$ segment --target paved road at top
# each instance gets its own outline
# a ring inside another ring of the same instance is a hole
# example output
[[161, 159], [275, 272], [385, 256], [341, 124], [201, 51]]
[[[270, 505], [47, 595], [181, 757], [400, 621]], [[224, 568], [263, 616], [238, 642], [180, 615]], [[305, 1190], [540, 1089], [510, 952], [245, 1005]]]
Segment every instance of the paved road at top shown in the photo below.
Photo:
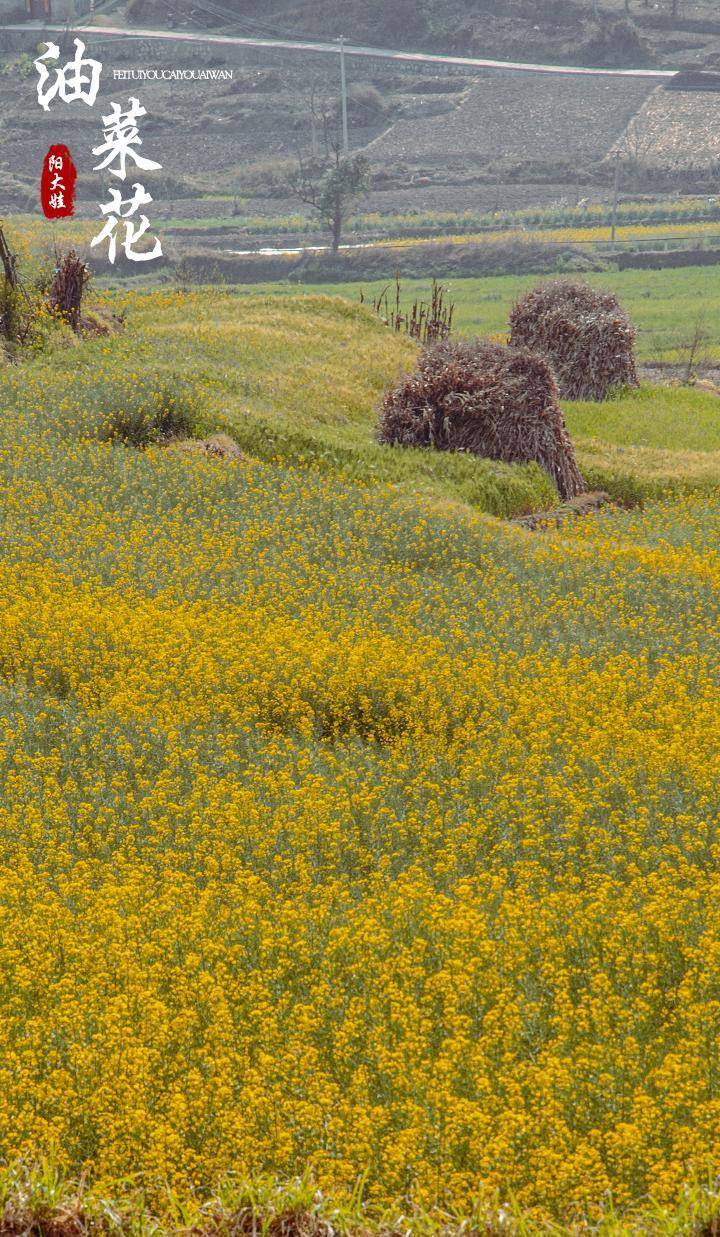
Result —
[[[669, 79], [676, 76], [676, 70], [634, 69], [611, 69], [535, 64], [467, 57], [406, 52], [345, 43], [345, 52], [347, 56], [387, 59], [402, 62], [456, 66], [471, 69], [490, 69], [530, 73], [611, 77], [612, 78]], [[86, 26], [72, 24], [72, 31], [82, 34], [171, 41], [340, 54], [338, 42], [300, 41], [178, 31], [132, 28], [127, 30], [116, 27], [96, 25]], [[3, 25], [2, 29], [31, 32], [62, 32], [68, 30], [66, 25], [42, 25], [38, 23]]]

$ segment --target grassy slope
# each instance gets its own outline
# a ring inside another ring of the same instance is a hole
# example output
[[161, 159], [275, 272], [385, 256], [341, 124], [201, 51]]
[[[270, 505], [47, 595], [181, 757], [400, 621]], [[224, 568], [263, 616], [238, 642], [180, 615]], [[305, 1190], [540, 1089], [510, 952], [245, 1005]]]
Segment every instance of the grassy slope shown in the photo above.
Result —
[[565, 405], [566, 419], [586, 475], [602, 485], [604, 476], [633, 477], [646, 495], [694, 487], [714, 486], [720, 482], [720, 398], [699, 389], [644, 385], [636, 392], [623, 393], [603, 403], [569, 403]]
[[[181, 339], [192, 342], [197, 365], [202, 357], [221, 359], [223, 399], [216, 409], [223, 425], [253, 455], [267, 459], [278, 458], [338, 471], [353, 480], [394, 482], [410, 493], [459, 500], [496, 515], [511, 515], [555, 503], [554, 492], [538, 469], [498, 465], [464, 456], [382, 449], [375, 441], [377, 406], [383, 389], [401, 368], [413, 364], [414, 345], [388, 334], [369, 312], [342, 301], [304, 297], [284, 302], [280, 314], [272, 297], [246, 300], [239, 316], [235, 297], [216, 295], [213, 338], [182, 319], [182, 305], [152, 329], [163, 352], [171, 356]], [[716, 396], [701, 391], [646, 388], [600, 405], [567, 405], [566, 414], [590, 487], [607, 489], [622, 502], [680, 487], [715, 484], [720, 477], [719, 403]]]
[[[368, 310], [358, 308], [361, 284], [309, 288], [275, 284], [259, 288], [200, 294], [201, 318], [192, 312], [193, 300], [169, 300], [159, 317], [154, 295], [126, 294], [143, 350], [165, 357], [161, 368], [173, 375], [183, 370], [191, 344], [194, 380], [202, 386], [206, 420], [224, 425], [250, 454], [263, 459], [281, 458], [343, 473], [352, 480], [393, 482], [408, 492], [461, 502], [503, 517], [553, 505], [555, 492], [538, 469], [508, 467], [465, 457], [379, 448], [374, 437], [380, 394], [401, 368], [412, 364], [414, 345], [389, 335]], [[567, 405], [566, 415], [588, 483], [626, 501], [680, 487], [715, 484], [720, 477], [717, 398], [703, 391], [648, 389], [598, 405]], [[701, 304], [708, 338], [700, 353], [720, 357], [720, 294], [713, 269], [690, 268], [677, 271], [616, 273], [593, 277], [595, 282], [614, 288], [638, 325], [640, 357], [680, 358]], [[503, 337], [510, 304], [533, 278], [460, 279], [450, 284], [459, 330]], [[403, 286], [406, 299], [428, 292], [424, 281], [409, 281]], [[23, 241], [29, 254], [38, 248], [41, 239], [31, 230]], [[213, 330], [201, 319], [213, 305]], [[378, 287], [365, 285], [366, 296]]]
[[554, 489], [538, 468], [509, 466], [457, 455], [383, 449], [375, 442], [378, 406], [382, 392], [403, 367], [413, 364], [414, 344], [392, 336], [366, 309], [321, 297], [292, 298], [280, 307], [274, 298], [255, 297], [239, 304], [236, 297], [218, 292], [171, 299], [158, 316], [155, 295], [132, 297], [134, 333], [122, 346], [131, 347], [136, 340], [149, 363], [162, 356], [158, 374], [168, 373], [172, 382], [180, 373], [199, 391], [202, 425], [226, 428], [247, 452], [260, 459], [306, 464], [362, 482], [393, 482], [407, 494], [427, 494], [441, 500], [461, 501], [497, 515], [513, 515], [553, 503]]
[[[621, 500], [689, 486], [709, 486], [720, 480], [720, 404], [716, 396], [702, 390], [649, 387], [622, 395], [601, 405], [566, 404], [566, 418], [590, 484], [610, 489]], [[713, 268], [687, 268], [674, 271], [618, 272], [592, 276], [593, 283], [614, 289], [638, 327], [638, 352], [641, 360], [686, 361], [687, 344], [701, 312], [701, 326], [706, 337], [697, 355], [700, 361], [720, 360], [720, 288]], [[448, 285], [456, 307], [456, 326], [463, 332], [505, 338], [509, 309], [514, 299], [537, 279], [533, 277], [502, 277], [483, 279], [458, 279]], [[315, 293], [357, 301], [362, 289], [369, 300], [384, 284], [355, 284], [293, 287], [281, 283], [253, 289], [271, 297]], [[405, 300], [427, 295], [430, 286], [423, 280], [407, 280], [403, 285]]]

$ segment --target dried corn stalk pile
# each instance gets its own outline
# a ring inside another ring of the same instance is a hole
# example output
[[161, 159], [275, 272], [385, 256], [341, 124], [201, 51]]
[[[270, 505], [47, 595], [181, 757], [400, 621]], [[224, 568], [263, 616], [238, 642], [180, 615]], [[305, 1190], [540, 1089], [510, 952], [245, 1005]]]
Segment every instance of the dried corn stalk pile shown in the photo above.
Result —
[[613, 389], [638, 385], [634, 354], [635, 328], [612, 293], [594, 290], [582, 282], [558, 280], [542, 284], [531, 290], [515, 304], [510, 314], [511, 346], [529, 348], [544, 355], [551, 364], [557, 380], [561, 398], [603, 400]]
[[70, 324], [75, 331], [79, 328], [83, 294], [89, 279], [89, 269], [73, 249], [61, 257], [56, 268], [51, 286], [49, 299], [51, 307], [60, 313]]
[[573, 498], [585, 490], [559, 404], [556, 382], [547, 360], [529, 351], [477, 340], [459, 341], [445, 340], [422, 350], [416, 371], [403, 377], [385, 396], [381, 409], [379, 438], [382, 443], [467, 452], [510, 463], [537, 462], [551, 477], [562, 499]]

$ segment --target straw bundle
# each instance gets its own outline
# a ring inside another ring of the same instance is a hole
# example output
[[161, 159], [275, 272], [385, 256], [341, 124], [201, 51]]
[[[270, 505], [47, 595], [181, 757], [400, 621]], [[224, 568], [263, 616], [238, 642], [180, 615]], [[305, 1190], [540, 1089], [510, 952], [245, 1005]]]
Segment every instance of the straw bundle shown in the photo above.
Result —
[[572, 399], [603, 400], [614, 389], [638, 384], [634, 355], [635, 329], [613, 294], [594, 290], [584, 283], [560, 280], [542, 284], [533, 289], [517, 302], [510, 315], [510, 343], [514, 346], [530, 348], [548, 357], [556, 376], [561, 398]]
[[79, 327], [83, 294], [89, 279], [89, 269], [73, 249], [60, 258], [54, 274], [50, 290], [50, 305], [68, 321], [75, 331]]
[[562, 500], [577, 496], [586, 490], [558, 401], [556, 381], [546, 359], [525, 349], [516, 349], [479, 340], [445, 340], [422, 350], [416, 371], [403, 377], [397, 385], [386, 393], [381, 409], [379, 437], [382, 443], [467, 452], [510, 463], [536, 462], [550, 475]]

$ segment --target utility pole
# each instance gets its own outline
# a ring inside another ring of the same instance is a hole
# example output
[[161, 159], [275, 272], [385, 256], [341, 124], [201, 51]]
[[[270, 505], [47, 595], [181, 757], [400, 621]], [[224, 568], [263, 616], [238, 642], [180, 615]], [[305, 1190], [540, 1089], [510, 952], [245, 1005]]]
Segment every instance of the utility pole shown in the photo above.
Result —
[[312, 143], [311, 148], [313, 160], [317, 161], [319, 154], [315, 100], [316, 87], [314, 80], [313, 82], [310, 99], [311, 125], [311, 133]]
[[348, 116], [347, 97], [347, 87], [345, 57], [345, 37], [341, 36], [339, 40], [340, 50], [341, 90], [342, 121], [343, 141], [342, 149], [345, 156], [349, 154]]
[[612, 222], [611, 237], [611, 241], [614, 243], [616, 239], [617, 219], [618, 213], [619, 191], [620, 171], [620, 151], [616, 149], [615, 156], [614, 194]]

